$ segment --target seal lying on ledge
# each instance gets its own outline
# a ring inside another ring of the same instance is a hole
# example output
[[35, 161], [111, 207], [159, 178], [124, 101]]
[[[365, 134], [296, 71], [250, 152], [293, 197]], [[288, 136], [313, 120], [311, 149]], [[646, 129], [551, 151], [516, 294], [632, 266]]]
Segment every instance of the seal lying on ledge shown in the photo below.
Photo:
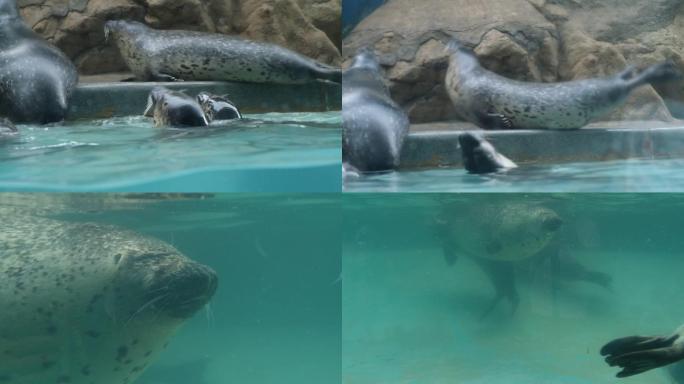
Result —
[[173, 127], [201, 127], [208, 126], [209, 122], [206, 117], [202, 108], [195, 99], [182, 92], [172, 91], [163, 87], [155, 87], [150, 93], [148, 97], [148, 101], [144, 116], [153, 117], [155, 126], [160, 127], [168, 126]]
[[108, 225], [68, 222], [12, 213], [3, 215], [0, 224], [0, 300], [0, 341], [2, 357], [0, 361], [0, 382], [16, 384], [58, 383], [81, 384], [111, 384], [132, 383], [154, 360], [180, 326], [207, 304], [217, 288], [218, 278], [213, 270], [189, 259], [173, 247], [159, 240]]
[[0, 0], [0, 77], [0, 115], [7, 117], [16, 123], [39, 123], [43, 124], [61, 121], [65, 118], [70, 97], [78, 81], [78, 74], [74, 65], [59, 49], [47, 42], [25, 25], [19, 14], [15, 0]]
[[465, 132], [459, 135], [458, 140], [462, 155], [464, 166], [469, 173], [480, 174], [492, 173], [518, 167], [515, 163], [497, 151], [482, 135], [472, 132]]
[[210, 94], [207, 92], [202, 92], [197, 95], [197, 100], [201, 106], [208, 121], [211, 122], [215, 120], [226, 120], [241, 119], [242, 115], [239, 110], [236, 104], [234, 103], [225, 96], [219, 96]]
[[611, 366], [618, 366], [623, 369], [615, 375], [620, 378], [628, 377], [684, 360], [684, 325], [676, 330], [673, 334], [661, 336], [632, 336], [616, 339], [603, 346], [600, 351], [601, 355], [606, 356], [605, 360]]
[[458, 112], [467, 120], [485, 129], [579, 129], [586, 125], [593, 119], [603, 116], [622, 105], [631, 92], [642, 85], [677, 80], [682, 76], [672, 62], [666, 62], [652, 66], [637, 74], [632, 67], [615, 76], [556, 83], [543, 83], [523, 82], [505, 78], [482, 67], [474, 53], [453, 40], [448, 46], [451, 56], [445, 80], [447, 92]]
[[139, 22], [118, 20], [105, 23], [105, 38], [113, 37], [126, 63], [139, 81], [151, 81], [206, 80], [289, 84], [308, 83], [321, 80], [341, 83], [341, 70], [324, 64], [274, 44], [252, 41], [237, 37], [218, 34], [177, 30], [155, 30]]
[[379, 65], [375, 56], [369, 51], [363, 50], [355, 57], [350, 68], [345, 71], [343, 77], [342, 111], [343, 123], [342, 153], [344, 162], [362, 172], [375, 172], [388, 171], [398, 167], [402, 147], [409, 130], [409, 120], [407, 115], [391, 98], [388, 90], [383, 81]]

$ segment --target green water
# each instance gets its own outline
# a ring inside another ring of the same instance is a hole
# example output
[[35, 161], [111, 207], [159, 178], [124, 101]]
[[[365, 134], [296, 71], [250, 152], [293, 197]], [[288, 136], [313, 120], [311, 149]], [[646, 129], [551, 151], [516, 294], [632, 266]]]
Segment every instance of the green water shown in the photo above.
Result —
[[203, 129], [155, 129], [150, 120], [143, 117], [127, 117], [93, 121], [71, 122], [66, 125], [40, 126], [19, 126], [21, 134], [17, 138], [0, 141], [0, 190], [15, 191], [63, 191], [208, 192], [239, 192], [258, 191], [281, 192], [331, 192], [340, 190], [340, 150], [341, 115], [338, 111], [325, 113], [274, 113], [258, 115], [247, 115], [245, 120], [228, 122]]
[[139, 195], [73, 194], [5, 195], [0, 203], [0, 209], [47, 216], [70, 221], [108, 223], [161, 239], [173, 245], [187, 256], [213, 268], [218, 273], [219, 287], [208, 309], [197, 314], [183, 327], [157, 362], [151, 366], [136, 384], [310, 383], [314, 384], [339, 382], [340, 373], [340, 216], [339, 197], [323, 195], [264, 195], [257, 197], [237, 194], [196, 197], [180, 196], [161, 198]]
[[[570, 383], [577, 384], [627, 383], [656, 384], [671, 382], [667, 370], [659, 369], [628, 379], [614, 379], [617, 370], [606, 365], [598, 351], [603, 344], [614, 338], [637, 334], [669, 334], [684, 321], [684, 308], [681, 294], [684, 265], [681, 219], [684, 215], [684, 196], [664, 194], [584, 194], [394, 195], [344, 195], [343, 233], [343, 384], [455, 383], [464, 384]], [[612, 277], [612, 290], [584, 282], [562, 282], [554, 289], [550, 273], [542, 265], [528, 264], [535, 269], [515, 272], [520, 298], [519, 310], [511, 316], [508, 302], [501, 302], [490, 315], [480, 320], [481, 315], [494, 297], [492, 285], [471, 258], [461, 255], [453, 267], [448, 267], [442, 253], [440, 238], [433, 229], [435, 221], [447, 212], [465, 227], [478, 223], [481, 206], [504, 203], [546, 207], [557, 212], [564, 221], [559, 238], [560, 255], [575, 259], [587, 268], [606, 273]]]

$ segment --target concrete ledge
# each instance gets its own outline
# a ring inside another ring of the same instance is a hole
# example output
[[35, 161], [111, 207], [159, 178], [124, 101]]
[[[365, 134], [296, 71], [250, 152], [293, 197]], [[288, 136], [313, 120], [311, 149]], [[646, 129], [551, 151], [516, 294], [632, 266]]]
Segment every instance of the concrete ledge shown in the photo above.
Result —
[[183, 82], [161, 83], [139, 82], [107, 82], [103, 83], [80, 83], [72, 97], [68, 120], [117, 117], [142, 114], [150, 91], [154, 86], [162, 86], [177, 90], [183, 90], [193, 97], [202, 90], [221, 95], [228, 94], [244, 113], [289, 112], [321, 112], [341, 109], [341, 85], [324, 82], [299, 85], [285, 85], [217, 82]]
[[[484, 131], [484, 136], [503, 154], [519, 164], [530, 163], [553, 163], [615, 160], [633, 158], [684, 158], [684, 124], [680, 122], [674, 124], [658, 122], [632, 122], [612, 123], [594, 124], [586, 129], [570, 131]], [[446, 130], [444, 123], [439, 123], [432, 131], [427, 125], [412, 127], [412, 132], [407, 139], [402, 152], [401, 167], [405, 169], [442, 167], [447, 166], [462, 167], [461, 151], [458, 147], [457, 136], [465, 129], [472, 129], [474, 126], [460, 125], [455, 129]]]

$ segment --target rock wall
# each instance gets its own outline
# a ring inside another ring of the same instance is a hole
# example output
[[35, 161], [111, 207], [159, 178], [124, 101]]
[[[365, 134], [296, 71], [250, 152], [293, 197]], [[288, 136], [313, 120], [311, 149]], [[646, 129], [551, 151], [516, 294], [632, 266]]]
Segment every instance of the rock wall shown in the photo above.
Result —
[[113, 45], [104, 43], [103, 23], [111, 19], [125, 19], [142, 21], [155, 28], [197, 30], [239, 35], [252, 39], [276, 43], [326, 63], [339, 65], [341, 41], [341, 0], [18, 0], [22, 15], [29, 26], [62, 49], [77, 65], [81, 73], [90, 74], [125, 71], [126, 68]]
[[[563, 81], [617, 73], [629, 63], [642, 67], [667, 59], [673, 60], [684, 72], [684, 2], [679, 0], [466, 0], [391, 0], [358, 25], [343, 42], [343, 56], [347, 66], [351, 57], [360, 47], [374, 47], [386, 72], [393, 97], [407, 110], [413, 122], [425, 122], [458, 118], [444, 90], [443, 81], [448, 62], [445, 45], [453, 36], [474, 49], [484, 66], [505, 76], [526, 81]], [[634, 93], [625, 106], [611, 115], [607, 119], [649, 119], [672, 120], [672, 115], [684, 118], [684, 81], [659, 87], [657, 91], [647, 86]]]

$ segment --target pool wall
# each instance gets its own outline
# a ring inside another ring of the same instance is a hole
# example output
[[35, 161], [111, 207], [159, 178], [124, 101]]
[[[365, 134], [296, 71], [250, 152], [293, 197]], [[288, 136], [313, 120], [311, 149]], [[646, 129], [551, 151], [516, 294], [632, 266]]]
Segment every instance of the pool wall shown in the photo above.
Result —
[[112, 82], [110, 83], [92, 83], [80, 84], [75, 91], [70, 103], [70, 107], [67, 120], [119, 117], [120, 116], [140, 115], [144, 111], [149, 93], [152, 88], [160, 86], [175, 90], [183, 91], [194, 97], [202, 90], [219, 95], [228, 95], [239, 107], [243, 113], [294, 112], [320, 112], [341, 110], [341, 88], [339, 84], [321, 82], [317, 83], [290, 85], [217, 82], [177, 82], [165, 83], [143, 82]]
[[[527, 130], [505, 131], [485, 131], [484, 135], [500, 152], [517, 163], [556, 163], [602, 161], [638, 158], [684, 158], [684, 126], [680, 125], [664, 126], [666, 123], [646, 122], [630, 122], [623, 124], [630, 127], [615, 127], [615, 123], [605, 124], [597, 124], [589, 128], [570, 131], [535, 131]], [[401, 167], [405, 169], [462, 166], [462, 157], [457, 138], [462, 130], [444, 130], [446, 123], [439, 126], [425, 126], [415, 130], [409, 135], [402, 151]]]

